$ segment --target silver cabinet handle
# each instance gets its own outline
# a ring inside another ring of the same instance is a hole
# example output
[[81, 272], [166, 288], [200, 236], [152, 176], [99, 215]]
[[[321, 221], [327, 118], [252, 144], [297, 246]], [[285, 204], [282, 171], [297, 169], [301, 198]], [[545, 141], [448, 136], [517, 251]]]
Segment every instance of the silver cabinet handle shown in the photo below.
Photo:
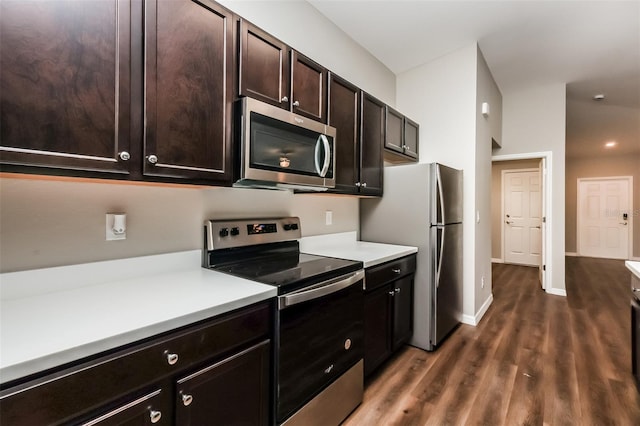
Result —
[[159, 422], [162, 416], [162, 415], [161, 411], [151, 410], [150, 411], [150, 422], [154, 424]]
[[392, 290], [387, 293], [391, 296], [394, 296], [395, 295], [395, 291], [393, 290]]
[[324, 371], [325, 374], [328, 374], [333, 370], [334, 366], [333, 364], [331, 365], [327, 368]]
[[158, 161], [158, 159], [156, 155], [151, 155], [147, 156], [147, 161], [152, 164], [156, 164]]
[[128, 161], [130, 158], [130, 153], [126, 151], [123, 151], [119, 153], [118, 156], [122, 161]]
[[178, 354], [174, 353], [165, 352], [167, 361], [169, 365], [175, 365], [178, 361], [179, 357]]
[[282, 97], [281, 102], [288, 102], [289, 100], [287, 96], [283, 96], [285, 97]]
[[294, 107], [298, 107], [300, 105], [299, 101], [294, 101], [293, 104]]
[[401, 269], [399, 268], [395, 268], [391, 270], [393, 271], [391, 272], [397, 273], [395, 274], [399, 274], [401, 273]]
[[193, 396], [188, 394], [182, 394], [182, 402], [184, 406], [188, 406], [192, 403], [193, 399]]
[[400, 293], [401, 289], [399, 288], [395, 288], [395, 293]]

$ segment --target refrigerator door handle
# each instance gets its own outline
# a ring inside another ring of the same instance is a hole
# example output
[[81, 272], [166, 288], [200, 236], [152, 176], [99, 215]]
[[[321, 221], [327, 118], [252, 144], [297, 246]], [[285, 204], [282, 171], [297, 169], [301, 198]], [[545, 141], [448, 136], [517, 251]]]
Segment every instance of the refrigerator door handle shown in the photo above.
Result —
[[443, 255], [444, 244], [445, 238], [444, 239], [445, 230], [445, 226], [437, 228], [436, 232], [441, 231], [440, 236], [438, 256], [437, 260], [436, 275], [436, 288], [438, 288], [440, 283], [440, 276], [441, 272]]
[[440, 167], [436, 166], [436, 183], [438, 202], [436, 203], [440, 209], [440, 221], [438, 221], [435, 223], [444, 225], [446, 222], [445, 217], [444, 196], [443, 198], [442, 180], [440, 171]]

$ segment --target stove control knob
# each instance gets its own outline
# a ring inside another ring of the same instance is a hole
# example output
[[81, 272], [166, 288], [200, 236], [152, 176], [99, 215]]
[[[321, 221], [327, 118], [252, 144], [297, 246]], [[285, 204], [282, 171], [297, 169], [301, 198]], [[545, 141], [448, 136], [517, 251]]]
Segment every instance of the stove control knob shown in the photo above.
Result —
[[221, 230], [220, 228], [219, 235], [221, 237], [227, 237], [229, 234], [229, 229], [227, 228], [222, 228]]
[[292, 225], [291, 223], [291, 228], [292, 230], [296, 230], [298, 229], [298, 225], [297, 223], [293, 223]]
[[240, 234], [240, 231], [238, 227], [235, 227], [231, 228], [230, 234], [233, 236], [236, 236]]
[[290, 224], [284, 224], [283, 227], [284, 230], [287, 231], [291, 230], [292, 229], [292, 225]]

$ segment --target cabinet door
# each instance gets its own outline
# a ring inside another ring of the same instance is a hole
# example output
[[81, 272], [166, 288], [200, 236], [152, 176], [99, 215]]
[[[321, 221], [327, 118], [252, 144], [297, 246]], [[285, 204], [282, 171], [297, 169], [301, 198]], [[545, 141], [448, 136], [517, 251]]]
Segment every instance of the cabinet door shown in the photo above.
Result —
[[360, 192], [365, 195], [382, 195], [383, 187], [382, 151], [385, 135], [385, 104], [363, 91], [362, 98], [361, 117], [361, 152], [360, 175]]
[[327, 73], [327, 70], [318, 64], [307, 58], [296, 51], [292, 51], [291, 55], [292, 65], [292, 111], [296, 113], [310, 118], [319, 122], [326, 123]]
[[168, 402], [167, 391], [159, 389], [151, 393], [112, 409], [105, 413], [89, 421], [79, 423], [83, 426], [146, 426], [155, 425], [159, 426], [172, 424], [172, 409]]
[[0, 4], [0, 84], [0, 156], [3, 164], [29, 165], [68, 169], [102, 171], [127, 174], [134, 159], [129, 159], [130, 145], [130, 18], [131, 6], [127, 0], [107, 0], [96, 2], [62, 1], [29, 1], [3, 0]]
[[406, 117], [404, 119], [404, 154], [414, 159], [418, 159], [419, 139], [419, 125], [415, 122]]
[[393, 301], [393, 333], [392, 351], [396, 350], [410, 339], [413, 331], [413, 280], [414, 276], [410, 275], [395, 281], [391, 285], [394, 292]]
[[631, 303], [631, 350], [632, 372], [635, 379], [636, 385], [640, 391], [640, 305], [636, 299], [632, 296]]
[[248, 96], [289, 110], [290, 82], [290, 68], [289, 47], [275, 38], [244, 20], [240, 20], [240, 35], [239, 92], [241, 96]]
[[335, 192], [340, 192], [352, 194], [358, 194], [356, 183], [359, 179], [359, 100], [360, 92], [357, 87], [330, 72], [329, 77], [329, 101], [328, 124], [336, 128], [337, 136], [335, 141], [336, 159], [336, 181]]
[[372, 372], [391, 355], [390, 327], [392, 318], [391, 316], [392, 288], [387, 285], [371, 292], [365, 295], [364, 320], [365, 337], [364, 350], [364, 372], [366, 377]]
[[384, 148], [397, 152], [402, 153], [404, 149], [404, 116], [399, 112], [388, 106], [386, 106], [386, 127], [384, 143]]
[[145, 175], [187, 178], [227, 182], [231, 182], [231, 109], [234, 65], [233, 20], [229, 12], [210, 1], [175, 0], [171, 1], [149, 1], [145, 8], [146, 30], [146, 94], [145, 109], [146, 123], [144, 143], [144, 164], [143, 171]]
[[270, 387], [269, 383], [270, 345], [268, 340], [192, 374], [178, 381], [176, 391], [176, 422], [177, 426], [194, 425], [268, 425], [269, 415]]

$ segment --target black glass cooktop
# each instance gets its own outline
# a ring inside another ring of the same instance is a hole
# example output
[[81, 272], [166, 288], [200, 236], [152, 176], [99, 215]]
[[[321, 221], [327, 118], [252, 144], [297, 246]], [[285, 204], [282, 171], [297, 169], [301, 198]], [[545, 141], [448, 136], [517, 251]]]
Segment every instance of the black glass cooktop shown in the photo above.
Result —
[[364, 268], [362, 262], [294, 252], [282, 253], [283, 252], [271, 253], [267, 252], [250, 256], [243, 256], [239, 253], [239, 259], [235, 260], [222, 262], [211, 267], [214, 270], [243, 278], [278, 287], [278, 294], [283, 294], [326, 280], [338, 277]]

